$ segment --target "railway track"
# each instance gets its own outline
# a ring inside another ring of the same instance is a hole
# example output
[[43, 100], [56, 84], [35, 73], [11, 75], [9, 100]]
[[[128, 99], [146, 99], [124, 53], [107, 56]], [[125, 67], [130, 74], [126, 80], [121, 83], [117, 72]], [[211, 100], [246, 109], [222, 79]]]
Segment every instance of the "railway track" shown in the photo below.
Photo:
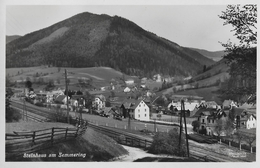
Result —
[[[210, 150], [210, 151], [206, 149], [199, 147], [191, 143], [189, 143], [190, 149], [190, 155], [195, 158], [197, 158], [201, 160], [212, 162], [244, 162], [247, 161], [242, 159], [236, 158], [232, 158], [226, 155]], [[146, 137], [132, 133], [127, 132], [122, 130], [116, 130], [108, 127], [102, 126], [98, 126], [92, 123], [89, 123], [89, 126], [94, 129], [108, 136], [113, 137], [123, 135], [129, 138], [136, 139], [144, 140], [148, 143], [152, 143], [152, 138], [150, 137]], [[27, 115], [36, 121], [41, 122], [47, 121], [45, 120], [51, 119], [52, 113], [46, 109], [36, 107], [28, 106], [27, 107], [27, 111], [31, 114]], [[12, 100], [11, 105], [16, 107], [17, 108], [23, 109], [23, 104], [21, 103], [13, 102]], [[32, 115], [32, 114], [36, 114], [37, 115], [42, 116], [46, 119], [44, 120], [43, 120], [38, 117]]]

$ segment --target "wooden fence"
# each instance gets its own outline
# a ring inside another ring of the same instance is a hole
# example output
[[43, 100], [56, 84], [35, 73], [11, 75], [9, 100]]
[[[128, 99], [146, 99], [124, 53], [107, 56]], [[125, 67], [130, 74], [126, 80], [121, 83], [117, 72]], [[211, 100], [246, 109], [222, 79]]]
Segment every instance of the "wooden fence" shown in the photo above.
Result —
[[22, 132], [14, 132], [14, 134], [6, 134], [5, 138], [6, 146], [6, 158], [19, 156], [20, 155], [26, 152], [31, 152], [46, 148], [52, 146], [53, 144], [63, 142], [69, 140], [74, 139], [84, 134], [87, 128], [86, 126], [81, 126], [83, 127], [71, 128], [57, 128], [53, 127], [53, 128], [34, 131]]

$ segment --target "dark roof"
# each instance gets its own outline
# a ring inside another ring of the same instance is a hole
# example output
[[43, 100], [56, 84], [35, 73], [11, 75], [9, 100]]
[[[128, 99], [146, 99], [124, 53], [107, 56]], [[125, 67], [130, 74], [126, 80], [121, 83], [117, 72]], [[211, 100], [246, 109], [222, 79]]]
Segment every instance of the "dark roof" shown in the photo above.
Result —
[[216, 109], [208, 108], [202, 108], [198, 109], [194, 115], [190, 117], [198, 117], [202, 115], [200, 114], [206, 115], [210, 115], [215, 112], [216, 112]]
[[235, 114], [236, 117], [236, 115], [239, 116], [246, 110], [242, 108], [232, 107], [231, 112]]
[[121, 104], [125, 107], [123, 108], [130, 109], [134, 109], [138, 106], [141, 101], [144, 101], [140, 99], [140, 100], [131, 99], [127, 99]]

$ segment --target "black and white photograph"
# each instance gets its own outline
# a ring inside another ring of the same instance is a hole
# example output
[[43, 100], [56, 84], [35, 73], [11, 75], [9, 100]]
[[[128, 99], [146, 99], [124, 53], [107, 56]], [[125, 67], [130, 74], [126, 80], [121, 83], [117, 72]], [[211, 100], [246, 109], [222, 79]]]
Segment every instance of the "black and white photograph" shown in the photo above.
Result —
[[[256, 145], [257, 139], [257, 1], [227, 1], [223, 3], [200, 1], [190, 1], [173, 3], [168, 1], [99, 1], [88, 3], [81, 1], [30, 1], [23, 3], [15, 1], [1, 3], [1, 16], [3, 32], [1, 38], [2, 68], [1, 92], [6, 94], [1, 104], [5, 109], [1, 134], [6, 134], [2, 144], [2, 167], [17, 167], [27, 163], [54, 163], [59, 167], [69, 167], [80, 164], [84, 167], [88, 167], [87, 163], [142, 162], [140, 163], [160, 162], [166, 163], [168, 168], [185, 161], [196, 166], [204, 166], [205, 162], [219, 166], [223, 163], [250, 163], [238, 165], [255, 167], [257, 163]], [[154, 167], [163, 165], [156, 163]]]

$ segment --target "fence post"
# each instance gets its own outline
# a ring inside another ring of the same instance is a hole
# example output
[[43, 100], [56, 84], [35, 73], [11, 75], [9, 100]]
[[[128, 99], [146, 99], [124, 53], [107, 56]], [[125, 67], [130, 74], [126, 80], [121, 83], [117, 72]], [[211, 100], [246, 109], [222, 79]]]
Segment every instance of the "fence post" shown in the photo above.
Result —
[[35, 136], [36, 132], [34, 130], [33, 135], [33, 139], [32, 140], [34, 146], [35, 143]]
[[231, 142], [229, 140], [229, 146], [231, 146]]
[[68, 127], [66, 128], [65, 137], [65, 141], [67, 137]]
[[52, 129], [51, 142], [53, 146], [54, 133], [54, 126]]

